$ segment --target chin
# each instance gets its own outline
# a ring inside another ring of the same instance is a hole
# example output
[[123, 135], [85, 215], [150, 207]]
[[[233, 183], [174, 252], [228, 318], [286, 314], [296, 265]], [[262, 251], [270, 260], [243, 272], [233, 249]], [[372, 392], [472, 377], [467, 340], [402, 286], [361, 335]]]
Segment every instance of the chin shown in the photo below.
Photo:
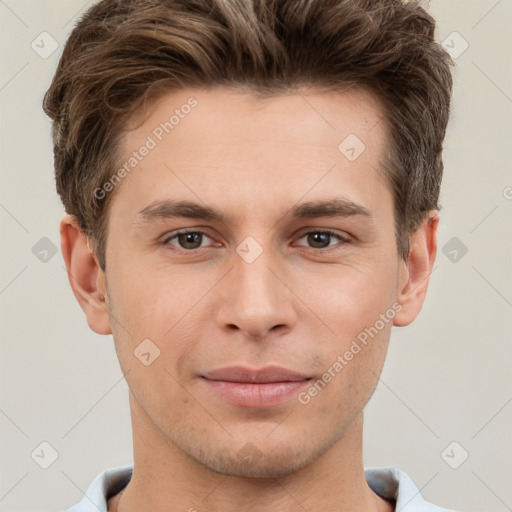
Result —
[[216, 459], [210, 458], [202, 463], [208, 468], [220, 474], [242, 478], [250, 478], [271, 479], [288, 476], [302, 469], [308, 463], [297, 457], [293, 459], [280, 454], [276, 455], [267, 455], [263, 454], [256, 460], [248, 460], [240, 459], [236, 454], [232, 458], [223, 456]]
[[252, 442], [247, 442], [234, 451], [236, 443], [232, 443], [228, 446], [210, 445], [196, 453], [189, 453], [189, 455], [202, 465], [219, 474], [242, 478], [253, 478], [270, 479], [288, 476], [297, 472], [311, 463], [325, 451], [320, 446], [316, 447], [310, 444], [301, 446], [286, 446], [282, 444], [271, 448], [267, 447], [260, 450]]

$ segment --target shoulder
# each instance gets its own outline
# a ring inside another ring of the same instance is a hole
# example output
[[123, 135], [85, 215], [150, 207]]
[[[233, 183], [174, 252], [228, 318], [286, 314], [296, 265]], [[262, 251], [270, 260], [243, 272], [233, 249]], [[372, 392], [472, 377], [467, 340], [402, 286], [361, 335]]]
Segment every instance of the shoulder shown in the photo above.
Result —
[[106, 470], [96, 476], [88, 488], [82, 500], [77, 504], [65, 510], [65, 512], [107, 512], [107, 503], [109, 498], [122, 490], [128, 483], [132, 474], [133, 466], [121, 466], [123, 467], [111, 468]]
[[426, 501], [421, 495], [418, 488], [406, 473], [396, 468], [390, 467], [385, 468], [365, 468], [365, 476], [368, 484], [373, 491], [384, 498], [396, 501], [396, 510], [402, 512], [453, 512], [455, 511], [443, 508]]

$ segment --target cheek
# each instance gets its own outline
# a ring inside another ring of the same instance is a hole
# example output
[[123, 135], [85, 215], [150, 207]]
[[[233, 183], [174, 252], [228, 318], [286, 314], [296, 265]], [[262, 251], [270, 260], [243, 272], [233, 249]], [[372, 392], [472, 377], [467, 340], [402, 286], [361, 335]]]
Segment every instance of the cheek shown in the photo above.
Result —
[[[134, 272], [118, 266], [109, 280], [109, 295], [112, 330], [117, 354], [124, 373], [130, 372], [131, 376], [126, 378], [142, 389], [167, 389], [171, 394], [174, 388], [179, 388], [187, 372], [183, 371], [185, 364], [192, 360], [203, 331], [208, 327], [205, 323], [211, 317], [205, 316], [204, 309], [199, 304], [201, 299], [214, 283], [213, 277], [200, 275], [193, 276], [163, 268], [150, 268], [144, 271]], [[130, 275], [130, 279], [121, 278]]]
[[360, 263], [356, 266], [339, 266], [324, 274], [317, 274], [314, 279], [306, 275], [303, 286], [302, 294], [306, 299], [308, 306], [323, 319], [342, 340], [354, 337], [365, 328], [371, 326], [385, 313], [392, 307], [396, 297], [396, 275], [392, 266], [376, 265], [372, 268], [372, 264], [364, 265]]
[[[340, 408], [345, 408], [351, 404], [365, 402], [371, 394], [378, 380], [386, 354], [393, 321], [396, 311], [394, 282], [396, 276], [390, 270], [377, 272], [373, 268], [364, 271], [359, 267], [355, 269], [338, 269], [337, 275], [323, 281], [317, 291], [308, 293], [308, 300], [314, 305], [313, 310], [329, 328], [330, 334], [323, 345], [322, 354], [322, 375], [318, 386], [327, 401], [337, 403]], [[324, 383], [329, 390], [324, 394]]]
[[134, 265], [130, 267], [119, 265], [112, 271], [113, 275], [109, 277], [109, 282], [112, 292], [116, 315], [120, 323], [126, 326], [128, 331], [138, 336], [154, 336], [160, 338], [167, 336], [177, 323], [186, 317], [188, 312], [192, 310], [207, 290], [213, 285], [215, 276], [209, 276], [204, 273], [192, 272], [192, 267], [183, 269], [178, 267], [172, 268], [171, 264], [139, 265], [135, 260]]
[[342, 428], [350, 418], [354, 419], [364, 407], [373, 393], [378, 382], [385, 359], [391, 327], [391, 322], [385, 323], [381, 330], [375, 329], [373, 324], [360, 330], [347, 341], [339, 342], [331, 347], [330, 355], [325, 358], [323, 372], [305, 393], [300, 397], [303, 404], [307, 402], [310, 412], [315, 411], [315, 415], [322, 418], [333, 416], [338, 427]]

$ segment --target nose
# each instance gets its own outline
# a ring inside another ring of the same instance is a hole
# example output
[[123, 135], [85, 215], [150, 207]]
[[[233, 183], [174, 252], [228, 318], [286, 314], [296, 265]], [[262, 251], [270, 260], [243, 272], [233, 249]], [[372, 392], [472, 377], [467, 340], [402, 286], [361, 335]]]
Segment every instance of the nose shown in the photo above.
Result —
[[234, 255], [234, 267], [229, 273], [223, 285], [222, 296], [223, 300], [218, 311], [218, 323], [223, 330], [241, 331], [246, 339], [261, 340], [278, 331], [286, 332], [293, 328], [297, 320], [297, 313], [294, 307], [294, 295], [286, 283], [286, 278], [277, 259], [270, 254], [271, 250], [264, 250], [256, 260], [249, 263], [237, 254]]

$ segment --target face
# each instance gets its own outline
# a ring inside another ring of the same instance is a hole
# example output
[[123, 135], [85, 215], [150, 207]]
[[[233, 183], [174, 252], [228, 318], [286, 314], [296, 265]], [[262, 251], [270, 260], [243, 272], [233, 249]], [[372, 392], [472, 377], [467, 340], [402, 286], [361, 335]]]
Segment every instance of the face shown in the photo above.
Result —
[[359, 91], [336, 94], [290, 94], [263, 100], [219, 88], [206, 91], [194, 89], [170, 93], [153, 104], [144, 118], [138, 116], [123, 141], [120, 167], [128, 162], [111, 204], [106, 252], [106, 282], [111, 329], [120, 363], [134, 399], [133, 406], [175, 446], [191, 457], [217, 472], [242, 476], [279, 476], [292, 473], [312, 462], [337, 443], [361, 412], [374, 389], [384, 361], [393, 319], [400, 307], [395, 301], [404, 275], [395, 240], [392, 196], [380, 171], [387, 135], [378, 102]]

